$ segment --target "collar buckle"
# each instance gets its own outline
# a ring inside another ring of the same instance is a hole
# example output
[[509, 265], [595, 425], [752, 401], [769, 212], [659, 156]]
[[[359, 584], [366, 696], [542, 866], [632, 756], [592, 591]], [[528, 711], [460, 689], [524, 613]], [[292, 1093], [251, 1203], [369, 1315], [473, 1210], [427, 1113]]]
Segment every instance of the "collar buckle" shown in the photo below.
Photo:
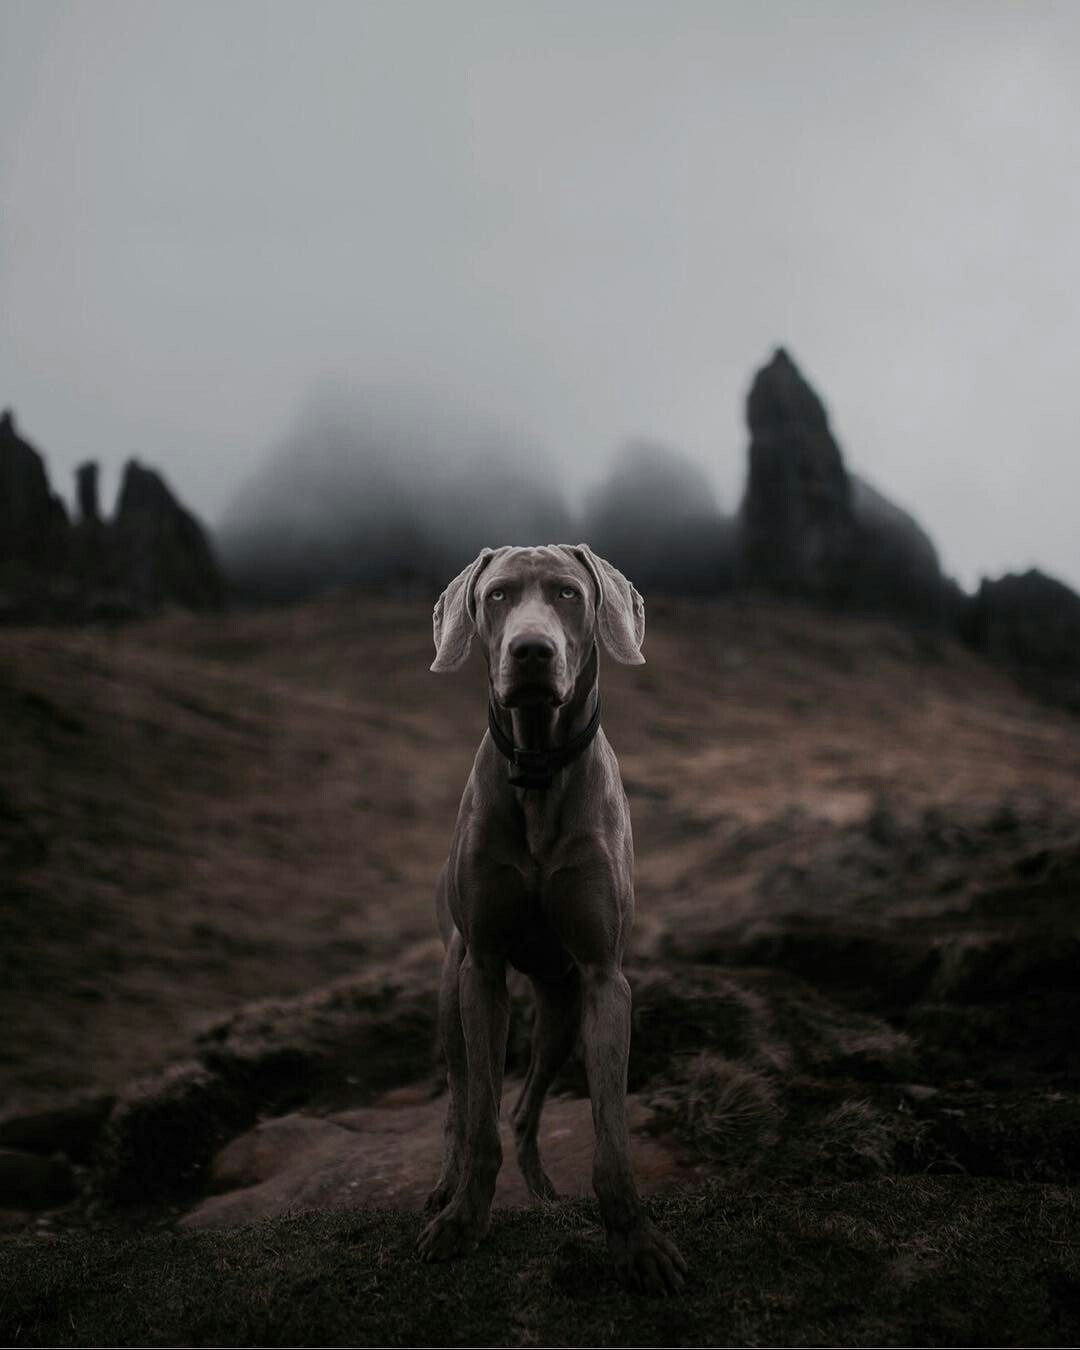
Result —
[[512, 763], [517, 767], [535, 772], [544, 772], [547, 768], [551, 753], [547, 751], [526, 751], [515, 746], [512, 750]]
[[554, 773], [570, 764], [584, 752], [599, 730], [601, 710], [599, 697], [597, 697], [595, 709], [583, 731], [564, 745], [545, 750], [529, 751], [517, 747], [498, 723], [494, 706], [489, 702], [488, 716], [489, 732], [497, 749], [520, 774], [510, 777], [511, 785], [542, 791], [550, 786]]

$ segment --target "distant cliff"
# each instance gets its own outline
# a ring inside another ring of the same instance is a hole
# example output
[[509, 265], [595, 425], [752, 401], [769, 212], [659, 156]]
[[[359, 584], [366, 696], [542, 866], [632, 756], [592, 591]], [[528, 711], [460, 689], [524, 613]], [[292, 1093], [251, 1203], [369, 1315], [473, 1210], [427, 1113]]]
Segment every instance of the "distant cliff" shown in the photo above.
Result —
[[42, 456], [19, 432], [10, 409], [0, 416], [0, 621], [27, 622], [139, 617], [173, 604], [196, 609], [218, 609], [225, 601], [225, 583], [203, 526], [177, 501], [159, 474], [131, 460], [125, 467], [116, 513], [110, 521], [103, 518], [98, 505], [96, 464], [83, 464], [77, 472], [78, 517], [71, 521], [61, 500], [52, 493]]

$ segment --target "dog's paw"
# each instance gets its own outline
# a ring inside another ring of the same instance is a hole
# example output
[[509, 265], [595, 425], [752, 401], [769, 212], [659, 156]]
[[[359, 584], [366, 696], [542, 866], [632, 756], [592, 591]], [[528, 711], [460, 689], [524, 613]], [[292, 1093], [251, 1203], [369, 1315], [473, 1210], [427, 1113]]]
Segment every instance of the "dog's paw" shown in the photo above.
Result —
[[554, 1203], [558, 1198], [557, 1191], [540, 1162], [539, 1157], [519, 1154], [519, 1165], [532, 1201], [540, 1205]]
[[417, 1241], [417, 1251], [420, 1258], [429, 1262], [451, 1260], [466, 1256], [475, 1249], [483, 1233], [485, 1225], [469, 1214], [462, 1207], [450, 1205], [435, 1217], [422, 1231]]
[[541, 1167], [538, 1176], [528, 1179], [528, 1187], [532, 1200], [539, 1204], [554, 1204], [558, 1199], [558, 1192], [548, 1176]]
[[424, 1206], [424, 1212], [434, 1215], [441, 1213], [450, 1203], [457, 1189], [457, 1178], [446, 1180], [441, 1180], [427, 1197]]
[[630, 1288], [652, 1295], [665, 1295], [678, 1292], [682, 1288], [687, 1270], [686, 1262], [673, 1242], [662, 1234], [647, 1219], [643, 1219], [627, 1233], [609, 1233], [609, 1248], [621, 1277]]

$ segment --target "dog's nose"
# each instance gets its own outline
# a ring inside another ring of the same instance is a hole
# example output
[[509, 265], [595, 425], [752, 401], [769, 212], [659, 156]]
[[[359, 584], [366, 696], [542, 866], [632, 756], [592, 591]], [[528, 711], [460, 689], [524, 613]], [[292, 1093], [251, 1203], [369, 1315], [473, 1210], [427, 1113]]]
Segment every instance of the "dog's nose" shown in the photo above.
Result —
[[524, 665], [533, 664], [541, 665], [551, 661], [555, 654], [554, 644], [547, 638], [540, 634], [523, 634], [513, 639], [510, 644], [510, 654], [518, 662]]

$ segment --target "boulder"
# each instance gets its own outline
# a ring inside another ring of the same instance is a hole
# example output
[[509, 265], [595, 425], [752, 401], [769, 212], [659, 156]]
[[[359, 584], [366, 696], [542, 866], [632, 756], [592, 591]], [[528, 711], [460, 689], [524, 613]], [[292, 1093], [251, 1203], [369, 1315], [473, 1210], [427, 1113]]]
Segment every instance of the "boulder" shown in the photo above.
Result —
[[[444, 1141], [445, 1095], [401, 1102], [389, 1095], [372, 1106], [341, 1112], [327, 1118], [295, 1113], [263, 1121], [216, 1153], [206, 1172], [213, 1193], [199, 1202], [179, 1222], [188, 1229], [214, 1228], [288, 1214], [379, 1208], [404, 1209], [419, 1213], [439, 1174]], [[593, 1128], [589, 1100], [553, 1096], [548, 1100], [540, 1128], [540, 1142], [546, 1170], [560, 1196], [586, 1196], [592, 1192]], [[632, 1161], [638, 1187], [644, 1195], [673, 1184], [690, 1184], [699, 1179], [695, 1168], [682, 1162], [671, 1141], [652, 1132], [653, 1115], [638, 1096], [630, 1095], [627, 1106]], [[500, 1207], [526, 1208], [530, 1202], [521, 1173], [513, 1161], [514, 1145], [508, 1118], [522, 1083], [509, 1081], [504, 1088], [501, 1129], [504, 1163], [498, 1175], [494, 1203]]]

